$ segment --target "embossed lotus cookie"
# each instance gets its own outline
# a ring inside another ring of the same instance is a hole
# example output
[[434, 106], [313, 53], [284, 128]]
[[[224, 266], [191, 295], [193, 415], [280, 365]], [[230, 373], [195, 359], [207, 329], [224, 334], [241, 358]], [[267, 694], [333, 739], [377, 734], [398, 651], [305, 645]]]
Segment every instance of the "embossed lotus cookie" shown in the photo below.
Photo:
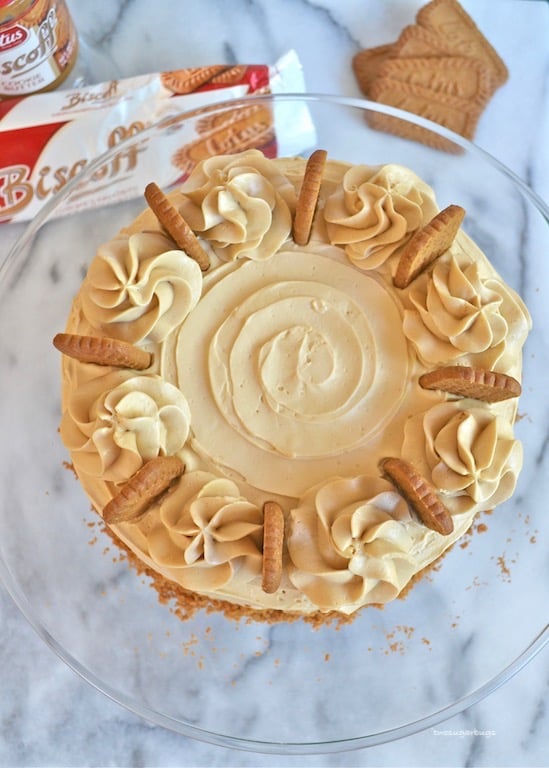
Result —
[[86, 336], [71, 334], [57, 333], [53, 340], [54, 346], [65, 355], [86, 363], [92, 363], [103, 366], [120, 367], [141, 370], [148, 368], [152, 360], [152, 355], [145, 350], [123, 341], [104, 337]]
[[[353, 58], [352, 65], [355, 76], [362, 91], [370, 99], [417, 114], [441, 125], [469, 139], [473, 139], [478, 121], [493, 94], [508, 78], [507, 68], [498, 54], [457, 0], [432, 0], [418, 11], [415, 23], [404, 28], [397, 41], [359, 51]], [[372, 127], [416, 140], [443, 150], [456, 151], [452, 144], [426, 128], [415, 126], [392, 116], [373, 114], [368, 117]]]
[[[495, 509], [513, 493], [523, 454], [514, 430], [521, 387], [521, 351], [531, 323], [526, 307], [464, 231], [468, 219], [458, 200], [440, 210], [434, 191], [410, 169], [397, 165], [349, 165], [316, 150], [311, 156], [271, 159], [253, 149], [203, 159], [177, 189], [162, 191], [153, 180], [144, 192], [149, 206], [96, 251], [69, 314], [66, 330], [53, 341], [63, 356], [61, 436], [82, 486], [113, 537], [155, 576], [155, 586], [191, 605], [272, 621], [303, 617], [316, 623], [354, 615], [365, 606], [388, 603], [400, 596], [469, 530], [480, 512]], [[208, 257], [206, 270], [196, 257], [195, 248]], [[220, 126], [207, 121], [207, 132]]]
[[497, 402], [511, 398], [519, 397], [522, 389], [520, 383], [513, 377], [506, 374], [462, 365], [445, 366], [423, 374], [419, 378], [419, 385], [427, 389], [442, 390], [455, 395], [477, 399], [487, 402]]
[[197, 262], [202, 271], [206, 271], [210, 265], [209, 257], [192, 230], [176, 208], [170, 202], [156, 183], [150, 182], [145, 189], [145, 197], [149, 206], [162, 226], [178, 247]]

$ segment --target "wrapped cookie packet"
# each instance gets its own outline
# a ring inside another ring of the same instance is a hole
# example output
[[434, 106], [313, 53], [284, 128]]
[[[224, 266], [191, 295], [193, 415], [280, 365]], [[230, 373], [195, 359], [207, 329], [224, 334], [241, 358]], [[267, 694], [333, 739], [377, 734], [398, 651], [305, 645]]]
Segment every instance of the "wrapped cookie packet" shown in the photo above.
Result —
[[[0, 101], [0, 223], [31, 220], [44, 205], [87, 165], [106, 151], [133, 137], [119, 152], [111, 154], [109, 162], [97, 169], [97, 187], [93, 194], [72, 200], [60, 211], [65, 214], [141, 196], [145, 182], [154, 176], [164, 187], [182, 181], [205, 154], [234, 152], [252, 148], [262, 149], [266, 156], [275, 157], [280, 151], [281, 136], [271, 106], [263, 102], [227, 110], [222, 119], [209, 120], [207, 113], [174, 128], [171, 139], [163, 143], [164, 156], [159, 158], [157, 142], [152, 153], [144, 129], [165, 118], [220, 102], [236, 100], [251, 94], [305, 91], [301, 64], [295, 52], [289, 51], [273, 65], [213, 65], [156, 73], [106, 82], [75, 89], [63, 90]], [[306, 113], [293, 123], [291, 131], [283, 130], [284, 153], [298, 151], [310, 141], [312, 128]]]

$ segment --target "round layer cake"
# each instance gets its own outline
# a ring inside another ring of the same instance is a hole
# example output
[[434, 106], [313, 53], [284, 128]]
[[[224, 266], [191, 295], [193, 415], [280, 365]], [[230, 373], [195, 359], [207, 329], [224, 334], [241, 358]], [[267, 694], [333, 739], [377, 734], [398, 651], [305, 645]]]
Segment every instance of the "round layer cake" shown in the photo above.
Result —
[[[304, 203], [304, 158], [268, 159], [253, 149], [240, 154], [212, 157], [200, 163], [181, 187], [166, 196], [169, 212], [189, 226], [208, 259], [202, 265], [174, 242], [164, 218], [150, 207], [97, 251], [72, 307], [65, 332], [78, 338], [111, 339], [148, 353], [140, 369], [64, 355], [61, 435], [82, 486], [115, 535], [153, 572], [193, 593], [257, 611], [278, 610], [283, 615], [352, 614], [364, 605], [390, 602], [468, 530], [478, 512], [491, 509], [512, 495], [523, 458], [520, 442], [513, 436], [519, 389], [490, 398], [502, 379], [520, 383], [521, 349], [531, 324], [526, 307], [461, 228], [441, 253], [432, 254], [403, 288], [395, 277], [411, 247], [435, 226], [440, 211], [432, 189], [406, 167], [351, 165], [327, 159], [315, 194], [312, 224], [303, 244], [296, 243], [294, 225]], [[121, 519], [104, 515], [110, 504], [142, 491], [140, 472], [160, 457], [176, 457], [182, 467], [134, 513]], [[266, 507], [275, 506], [284, 521], [274, 550], [266, 539]], [[467, 375], [488, 384], [479, 390], [439, 385], [441, 368], [459, 381]], [[443, 510], [447, 528], [439, 530], [421, 512], [425, 499]], [[411, 490], [389, 471], [388, 457], [412, 473]], [[265, 561], [278, 560], [274, 586], [265, 586]]]

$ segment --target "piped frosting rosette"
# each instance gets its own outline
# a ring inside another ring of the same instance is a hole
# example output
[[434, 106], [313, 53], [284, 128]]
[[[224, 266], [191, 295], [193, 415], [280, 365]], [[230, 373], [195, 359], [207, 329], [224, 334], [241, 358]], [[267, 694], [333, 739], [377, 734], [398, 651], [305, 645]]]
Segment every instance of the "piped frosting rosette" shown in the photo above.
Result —
[[522, 464], [522, 444], [515, 439], [507, 405], [487, 407], [471, 400], [440, 403], [424, 413], [412, 417], [406, 427], [402, 454], [413, 458], [414, 464], [423, 471], [440, 493], [446, 505], [453, 514], [491, 509], [509, 498], [513, 493]]
[[196, 169], [184, 186], [184, 196], [177, 201], [177, 207], [191, 228], [207, 240], [220, 258], [226, 261], [244, 257], [256, 260], [264, 260], [273, 256], [290, 234], [296, 197], [295, 189], [284, 174], [258, 150], [250, 150], [241, 154], [208, 158]]
[[382, 479], [368, 476], [358, 476], [350, 478], [334, 478], [323, 484], [310, 490], [290, 513], [287, 542], [290, 559], [289, 576], [292, 583], [305, 594], [319, 609], [330, 610], [369, 603], [384, 603], [395, 598], [414, 573], [415, 565], [411, 552], [414, 540], [410, 527], [414, 526], [407, 505], [390, 484]]
[[381, 267], [393, 253], [407, 242], [413, 233], [429, 221], [438, 210], [432, 189], [409, 170], [396, 165], [373, 166], [359, 165], [347, 169], [337, 189], [326, 199], [323, 212], [328, 236], [332, 244], [343, 246], [351, 262], [361, 269], [372, 270]]
[[191, 471], [182, 476], [173, 490], [164, 497], [153, 513], [135, 526], [122, 526], [130, 529], [128, 533], [155, 565], [172, 573], [185, 588], [210, 591], [227, 586], [235, 577], [241, 583], [249, 582], [261, 573], [261, 548], [263, 525], [263, 515], [260, 508], [243, 497], [234, 482], [203, 471]]
[[197, 263], [188, 257], [183, 251], [175, 249], [172, 240], [160, 232], [141, 232], [130, 235], [121, 234], [99, 248], [97, 254], [90, 265], [81, 295], [83, 314], [94, 330], [104, 335], [135, 343], [142, 340], [161, 342], [185, 317], [199, 301], [202, 285], [201, 271]]
[[459, 233], [449, 252], [437, 260], [431, 272], [422, 275], [413, 282], [408, 293], [409, 307], [404, 314], [404, 332], [414, 346], [420, 359], [427, 365], [435, 366], [443, 363], [458, 362], [510, 373], [516, 369], [517, 360], [516, 349], [523, 344], [530, 326], [529, 314], [520, 298], [491, 270], [487, 271], [485, 258], [464, 233]]
[[186, 399], [178, 388], [156, 375], [140, 376], [129, 376], [128, 372], [116, 371], [88, 381], [72, 392], [66, 405], [61, 424], [61, 436], [71, 453], [77, 472], [115, 483], [127, 480], [148, 460], [157, 456], [175, 454], [183, 448], [189, 433], [191, 415]]

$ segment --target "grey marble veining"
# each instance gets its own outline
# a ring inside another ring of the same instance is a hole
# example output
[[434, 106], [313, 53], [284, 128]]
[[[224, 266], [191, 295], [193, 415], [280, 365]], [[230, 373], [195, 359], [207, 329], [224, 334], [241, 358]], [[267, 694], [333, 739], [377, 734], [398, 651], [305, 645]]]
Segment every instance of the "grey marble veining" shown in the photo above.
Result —
[[[4, 590], [0, 588], [0, 765], [5, 766], [338, 766], [546, 766], [549, 762], [548, 653], [542, 653], [503, 686], [466, 711], [408, 738], [363, 750], [324, 755], [288, 757], [231, 750], [186, 738], [145, 721], [105, 697], [68, 668], [35, 633]], [[404, 25], [412, 22], [421, 2], [412, 0], [202, 0], [195, 2], [128, 0], [100, 4], [87, 1], [69, 3], [85, 42], [84, 51], [89, 69], [103, 79], [211, 63], [272, 63], [288, 50], [295, 49], [303, 66], [308, 91], [360, 96], [349, 62], [358, 49], [393, 41]], [[462, 0], [464, 5], [508, 64], [510, 81], [496, 93], [478, 126], [476, 143], [510, 168], [545, 200], [549, 199], [549, 107], [547, 74], [549, 61], [549, 6], [536, 0]], [[462, 660], [459, 669], [425, 681], [415, 669], [402, 672], [416, 677], [424, 701], [437, 703], [443, 689], [459, 696], [484, 662], [488, 670], [497, 660], [497, 625], [492, 638], [483, 638], [463, 618], [459, 635], [450, 636], [455, 655]], [[243, 687], [253, 665], [269, 686], [273, 655], [290, 670], [293, 657], [274, 626], [259, 640], [250, 632], [243, 641], [250, 652], [245, 664], [235, 657], [232, 685]], [[543, 318], [548, 318], [536, 285], [546, 276], [533, 272], [529, 259], [521, 258], [512, 278]], [[524, 477], [513, 504], [515, 536], [529, 535], [521, 505], [523, 494], [535, 478]], [[525, 592], [525, 611], [547, 611], [546, 587], [542, 584]], [[548, 417], [535, 434], [539, 471], [547, 471]], [[93, 581], [93, 590], [116, 589], [124, 576], [106, 569]], [[0, 248], [3, 255], [23, 232], [23, 224], [0, 227]], [[211, 705], [207, 693], [190, 679], [197, 721]], [[310, 715], [319, 731], [332, 728], [329, 708], [320, 706]], [[18, 361], [5, 332], [1, 346], [6, 352], [5, 370], [17, 369]], [[542, 326], [534, 330], [539, 351], [548, 359], [547, 334]], [[519, 252], [535, 234], [525, 223], [520, 242], [509, 245]], [[55, 289], [59, 282], [59, 269], [54, 265], [42, 278]], [[53, 484], [54, 492], [63, 496], [68, 477], [60, 475]], [[240, 714], [253, 729], [254, 707], [243, 708]], [[28, 274], [21, 275], [40, 303], [40, 293]], [[14, 498], [6, 483], [1, 496], [3, 504]], [[482, 218], [470, 222], [482, 240]], [[352, 638], [351, 629], [340, 637], [343, 644]], [[543, 551], [536, 550], [536, 565], [543, 562]], [[483, 610], [483, 593], [479, 589], [478, 607]], [[530, 585], [528, 567], [524, 573], [525, 587]], [[139, 659], [129, 660], [138, 674]], [[347, 715], [359, 721], [360, 710]], [[436, 588], [430, 599], [437, 602]]]

